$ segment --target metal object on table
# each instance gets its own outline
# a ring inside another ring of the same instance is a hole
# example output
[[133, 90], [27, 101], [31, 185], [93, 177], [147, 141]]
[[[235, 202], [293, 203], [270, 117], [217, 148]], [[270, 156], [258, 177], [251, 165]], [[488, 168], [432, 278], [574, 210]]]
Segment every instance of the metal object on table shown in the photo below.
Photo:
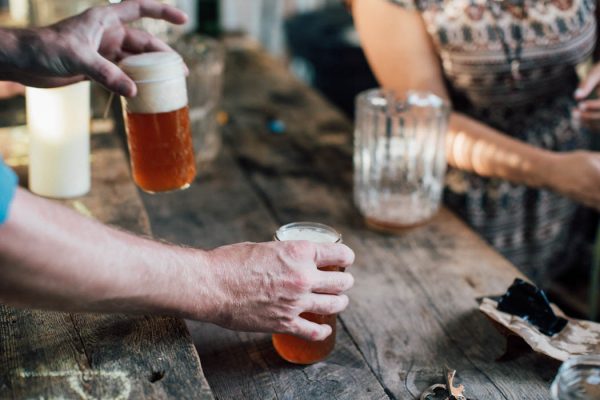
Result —
[[457, 386], [454, 385], [454, 379], [457, 371], [446, 367], [445, 378], [446, 384], [435, 384], [426, 389], [420, 396], [420, 400], [433, 400], [441, 390], [442, 391], [446, 392], [448, 396], [444, 400], [469, 400], [465, 397], [464, 392], [465, 390], [464, 385], [460, 384]]
[[464, 385], [461, 384], [456, 387], [454, 385], [454, 379], [456, 374], [456, 370], [453, 370], [447, 367], [446, 368], [446, 387], [448, 392], [450, 396], [449, 399], [452, 400], [466, 400], [466, 397], [464, 395]]

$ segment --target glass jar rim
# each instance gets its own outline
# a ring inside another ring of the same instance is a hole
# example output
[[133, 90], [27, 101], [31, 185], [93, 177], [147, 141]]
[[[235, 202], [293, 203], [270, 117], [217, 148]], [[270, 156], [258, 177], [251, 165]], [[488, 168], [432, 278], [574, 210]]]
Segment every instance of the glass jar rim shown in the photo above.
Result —
[[325, 224], [315, 222], [305, 221], [299, 221], [286, 224], [278, 228], [274, 236], [274, 240], [279, 241], [285, 241], [280, 238], [284, 232], [296, 229], [307, 229], [319, 232], [328, 234], [332, 236], [332, 238], [336, 238], [336, 240], [329, 243], [341, 243], [342, 239], [342, 235], [336, 230], [332, 227]]
[[139, 84], [147, 84], [160, 83], [175, 80], [179, 80], [186, 79], [186, 75], [183, 75], [179, 76], [173, 76], [162, 78], [153, 79], [139, 80], [134, 80], [134, 83]]
[[398, 113], [407, 111], [416, 108], [428, 108], [436, 110], [442, 114], [448, 114], [451, 109], [450, 102], [430, 91], [416, 90], [409, 90], [400, 95], [393, 90], [382, 88], [372, 88], [359, 93], [356, 98], [356, 109], [363, 108], [376, 111], [383, 111], [389, 113]]

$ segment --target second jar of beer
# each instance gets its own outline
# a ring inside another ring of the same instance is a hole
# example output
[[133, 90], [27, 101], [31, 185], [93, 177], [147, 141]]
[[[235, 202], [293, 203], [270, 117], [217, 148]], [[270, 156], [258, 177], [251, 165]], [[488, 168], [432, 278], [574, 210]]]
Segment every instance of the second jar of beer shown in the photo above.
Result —
[[[300, 317], [312, 322], [319, 324], [326, 324], [331, 326], [332, 330], [332, 335], [321, 341], [310, 341], [294, 336], [286, 334], [273, 334], [272, 341], [276, 351], [281, 357], [289, 362], [297, 364], [311, 364], [325, 359], [333, 350], [335, 346], [336, 334], [336, 315], [322, 315], [308, 312], [300, 313]], [[341, 243], [342, 239], [340, 234], [334, 229], [326, 225], [312, 222], [296, 222], [282, 226], [278, 229], [274, 237], [276, 241], [304, 240], [316, 243]], [[324, 271], [343, 271], [344, 268], [333, 265], [319, 268]]]
[[196, 171], [189, 119], [184, 63], [179, 55], [173, 52], [153, 52], [128, 57], [122, 61], [120, 65], [124, 72], [135, 81], [137, 88], [137, 96], [130, 98], [122, 98], [123, 109], [134, 182], [143, 190], [151, 193], [162, 192], [187, 188], [194, 180]]

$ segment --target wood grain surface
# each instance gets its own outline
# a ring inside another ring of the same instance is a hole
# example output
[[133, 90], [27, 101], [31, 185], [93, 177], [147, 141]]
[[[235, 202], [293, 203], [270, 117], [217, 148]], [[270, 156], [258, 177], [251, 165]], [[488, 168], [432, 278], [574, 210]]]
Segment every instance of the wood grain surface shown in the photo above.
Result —
[[[141, 398], [164, 399], [213, 399], [212, 394], [202, 371], [199, 360], [184, 322], [176, 318], [115, 315], [73, 314], [28, 310], [19, 310], [0, 305], [0, 399], [136, 399]], [[149, 221], [137, 191], [132, 182], [123, 150], [116, 136], [112, 134], [93, 135], [92, 192], [79, 199], [62, 202], [88, 216], [142, 235], [150, 235]], [[21, 176], [21, 183], [26, 184], [26, 176]]]
[[[498, 362], [505, 349], [505, 340], [477, 310], [477, 297], [502, 293], [520, 273], [450, 212], [445, 209], [427, 225], [395, 235], [376, 232], [367, 228], [352, 201], [352, 124], [316, 93], [292, 77], [285, 67], [246, 43], [229, 42], [224, 106], [230, 121], [224, 128], [225, 149], [214, 164], [201, 170], [198, 179], [190, 189], [173, 197], [144, 196], [155, 235], [168, 240], [193, 246], [209, 248], [232, 242], [269, 240], [278, 225], [299, 220], [317, 221], [331, 225], [343, 233], [344, 242], [355, 250], [357, 258], [352, 270], [356, 280], [355, 288], [349, 293], [351, 304], [338, 320], [338, 343], [332, 356], [323, 362], [304, 367], [290, 365], [279, 359], [272, 348], [268, 335], [236, 333], [201, 323], [189, 323], [209, 383], [218, 399], [415, 399], [430, 384], [443, 382], [443, 370], [446, 365], [456, 368], [470, 399], [548, 399], [550, 382], [558, 366], [533, 353], [524, 354], [510, 361]], [[283, 134], [269, 133], [268, 124], [271, 119], [281, 120], [286, 128]]]

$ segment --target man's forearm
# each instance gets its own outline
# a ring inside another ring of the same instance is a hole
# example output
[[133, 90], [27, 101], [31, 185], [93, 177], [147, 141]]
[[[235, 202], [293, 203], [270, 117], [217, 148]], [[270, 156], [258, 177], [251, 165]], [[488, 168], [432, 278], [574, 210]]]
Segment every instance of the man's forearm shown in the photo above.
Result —
[[548, 178], [547, 173], [549, 166], [553, 161], [553, 153], [536, 147], [505, 135], [467, 116], [457, 113], [452, 113], [449, 132], [447, 140], [447, 151], [448, 161], [451, 166], [464, 170], [476, 173], [481, 176], [501, 178], [516, 183], [524, 184], [535, 187], [543, 187], [548, 186]]
[[[203, 287], [209, 286], [199, 271], [202, 267], [204, 252], [158, 243], [107, 227], [65, 208], [34, 196], [21, 189], [14, 200], [9, 220], [0, 229], [0, 302], [20, 306], [69, 311], [164, 313], [184, 315], [198, 312]], [[190, 296], [193, 292], [200, 296]]]

